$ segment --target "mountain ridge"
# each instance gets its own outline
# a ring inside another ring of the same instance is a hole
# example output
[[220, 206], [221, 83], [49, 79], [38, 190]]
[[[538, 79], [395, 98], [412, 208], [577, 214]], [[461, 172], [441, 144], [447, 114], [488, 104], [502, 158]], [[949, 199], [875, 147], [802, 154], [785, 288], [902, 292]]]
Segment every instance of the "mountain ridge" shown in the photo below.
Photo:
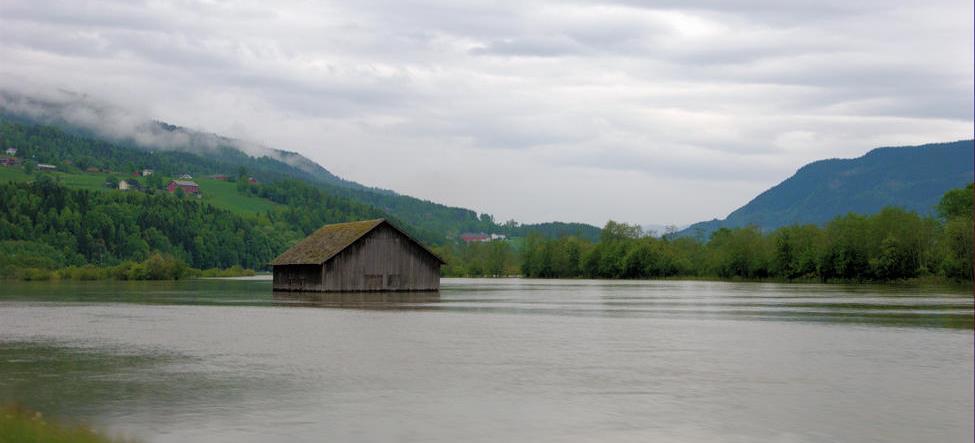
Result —
[[[201, 130], [192, 129], [156, 119], [135, 119], [124, 110], [105, 103], [99, 103], [85, 97], [65, 91], [57, 98], [38, 98], [0, 89], [0, 112], [8, 119], [30, 124], [39, 124], [55, 126], [68, 132], [134, 146], [150, 151], [159, 149], [186, 152], [200, 155], [222, 148], [233, 148], [256, 159], [264, 157], [287, 164], [307, 174], [304, 178], [350, 188], [368, 189], [378, 192], [393, 192], [385, 189], [369, 187], [337, 176], [320, 164], [298, 153]], [[121, 122], [114, 126], [105, 123], [107, 119]]]
[[909, 146], [876, 148], [857, 158], [833, 158], [814, 161], [799, 168], [793, 175], [758, 195], [744, 205], [733, 211], [726, 218], [694, 223], [678, 235], [704, 237], [718, 229], [754, 225], [766, 230], [793, 224], [823, 224], [834, 217], [848, 213], [872, 214], [887, 206], [895, 206], [925, 214], [932, 214], [937, 201], [947, 190], [969, 184], [975, 176], [973, 164], [973, 139]]

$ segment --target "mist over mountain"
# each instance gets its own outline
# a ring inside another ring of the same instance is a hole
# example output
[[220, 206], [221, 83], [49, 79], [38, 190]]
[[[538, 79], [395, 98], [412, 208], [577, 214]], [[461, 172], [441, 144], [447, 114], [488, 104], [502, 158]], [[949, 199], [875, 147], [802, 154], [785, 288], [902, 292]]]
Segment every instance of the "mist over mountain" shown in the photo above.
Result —
[[[547, 236], [574, 235], [595, 240], [601, 229], [587, 224], [558, 222], [523, 224], [511, 221], [500, 224], [491, 215], [464, 208], [450, 206], [356, 183], [336, 176], [322, 166], [300, 154], [202, 131], [185, 128], [156, 120], [71, 92], [59, 91], [30, 95], [0, 88], [0, 123], [14, 125], [3, 128], [23, 140], [36, 140], [40, 145], [28, 150], [39, 161], [78, 166], [80, 161], [105, 168], [109, 162], [116, 171], [119, 167], [150, 168], [172, 176], [188, 173], [194, 176], [223, 175], [235, 177], [242, 171], [262, 182], [278, 182], [284, 180], [298, 180], [315, 186], [331, 195], [374, 208], [410, 226], [420, 238], [437, 244], [465, 232], [502, 233], [509, 236], [521, 236], [533, 231]], [[57, 141], [64, 137], [73, 137], [70, 149]]]
[[[322, 166], [298, 153], [269, 147], [256, 143], [169, 124], [92, 98], [88, 96], [63, 90], [38, 92], [28, 95], [7, 89], [0, 89], [0, 110], [7, 119], [33, 124], [43, 124], [56, 126], [66, 131], [142, 148], [151, 151], [160, 150], [177, 151], [218, 156], [226, 154], [227, 147], [258, 159], [263, 157], [285, 163], [305, 173], [301, 178], [346, 187], [364, 189], [368, 187], [336, 176]], [[369, 188], [379, 192], [392, 192], [384, 189]]]
[[918, 146], [877, 148], [858, 158], [821, 160], [803, 166], [792, 176], [761, 194], [723, 219], [696, 223], [681, 231], [681, 235], [691, 235], [705, 238], [717, 229], [754, 225], [766, 230], [794, 224], [823, 224], [835, 217], [847, 213], [874, 214], [886, 206], [895, 206], [927, 215], [932, 214], [935, 206], [944, 193], [950, 189], [964, 186], [973, 181], [973, 140], [928, 144]]

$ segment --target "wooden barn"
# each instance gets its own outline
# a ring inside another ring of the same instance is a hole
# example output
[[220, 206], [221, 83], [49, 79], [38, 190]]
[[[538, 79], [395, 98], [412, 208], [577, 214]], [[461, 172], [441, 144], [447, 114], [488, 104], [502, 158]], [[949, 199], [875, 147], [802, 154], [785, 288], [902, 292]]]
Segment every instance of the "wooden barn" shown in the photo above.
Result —
[[439, 289], [440, 267], [444, 262], [435, 254], [401, 230], [384, 219], [373, 220], [327, 225], [319, 229], [272, 261], [273, 271], [273, 290], [280, 291], [353, 292], [366, 291], [434, 291]]

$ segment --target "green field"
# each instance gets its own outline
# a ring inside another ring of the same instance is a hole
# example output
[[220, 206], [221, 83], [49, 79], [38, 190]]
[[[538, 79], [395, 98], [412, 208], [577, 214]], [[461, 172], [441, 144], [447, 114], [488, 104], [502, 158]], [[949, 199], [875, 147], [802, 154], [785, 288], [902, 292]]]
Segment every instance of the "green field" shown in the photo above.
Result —
[[242, 194], [237, 192], [236, 183], [205, 178], [193, 180], [200, 185], [200, 189], [203, 196], [202, 201], [206, 202], [216, 207], [229, 210], [236, 213], [243, 214], [254, 214], [273, 209], [281, 206], [268, 200], [247, 195]]
[[0, 166], [0, 181], [7, 182], [11, 181], [18, 182], [27, 181], [28, 177], [24, 172], [22, 168], [18, 167], [6, 167]]
[[[97, 174], [85, 173], [73, 174], [61, 172], [42, 172], [52, 177], [64, 186], [78, 189], [97, 190], [101, 190], [110, 191], [104, 185], [108, 176], [107, 174]], [[31, 180], [31, 176], [25, 173], [21, 167], [0, 167], [0, 181], [5, 181], [22, 182]]]
[[[56, 172], [51, 174], [59, 180], [61, 184], [67, 187], [95, 191], [111, 191], [113, 190], [105, 186], [108, 176], [107, 174], [94, 174], [90, 173], [72, 174]], [[121, 179], [125, 177], [117, 177]]]
[[[202, 196], [200, 200], [215, 207], [228, 210], [243, 215], [251, 215], [267, 211], [281, 206], [268, 200], [238, 193], [234, 182], [227, 182], [205, 178], [193, 180], [199, 184]], [[104, 186], [109, 174], [100, 173], [83, 173], [45, 172], [67, 187], [95, 191], [118, 192]], [[21, 167], [0, 167], [0, 181], [5, 182], [11, 181], [21, 182], [30, 180], [31, 176], [25, 173]], [[116, 175], [120, 179], [133, 179], [130, 177]], [[145, 185], [145, 180], [140, 177], [136, 179], [141, 183]]]

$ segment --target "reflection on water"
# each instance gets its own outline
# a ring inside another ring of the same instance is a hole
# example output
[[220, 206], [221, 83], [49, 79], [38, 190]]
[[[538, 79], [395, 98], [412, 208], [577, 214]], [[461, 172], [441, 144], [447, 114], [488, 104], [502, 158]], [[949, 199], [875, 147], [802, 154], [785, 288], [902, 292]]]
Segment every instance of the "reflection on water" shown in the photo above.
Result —
[[441, 302], [439, 291], [399, 292], [347, 292], [335, 293], [313, 292], [273, 291], [272, 298], [276, 305], [295, 306], [307, 306], [333, 308], [368, 309], [402, 310], [409, 309], [426, 309], [431, 304]]
[[623, 282], [447, 279], [439, 293], [274, 294], [268, 281], [200, 280], [178, 282], [6, 283], [0, 294], [0, 402], [17, 401], [48, 414], [82, 419], [155, 442], [378, 441], [864, 441], [970, 441], [973, 430], [973, 301], [969, 292], [933, 287], [810, 285], [702, 282]]
[[315, 293], [272, 292], [270, 280], [251, 277], [244, 279], [214, 279], [171, 282], [44, 282], [34, 283], [4, 282], [10, 290], [0, 294], [0, 303], [15, 301], [59, 303], [127, 303], [179, 305], [264, 306], [315, 306], [329, 308], [406, 310], [431, 310], [483, 313], [614, 317], [802, 321], [822, 323], [847, 323], [894, 326], [974, 329], [973, 299], [969, 288], [901, 285], [848, 285], [657, 281], [531, 280], [523, 279], [445, 279], [440, 292]]
[[563, 315], [685, 319], [720, 319], [794, 321], [967, 329], [973, 329], [973, 301], [968, 289], [901, 285], [845, 285], [655, 281], [498, 280], [461, 280], [460, 288], [444, 287], [444, 303], [439, 309]]

